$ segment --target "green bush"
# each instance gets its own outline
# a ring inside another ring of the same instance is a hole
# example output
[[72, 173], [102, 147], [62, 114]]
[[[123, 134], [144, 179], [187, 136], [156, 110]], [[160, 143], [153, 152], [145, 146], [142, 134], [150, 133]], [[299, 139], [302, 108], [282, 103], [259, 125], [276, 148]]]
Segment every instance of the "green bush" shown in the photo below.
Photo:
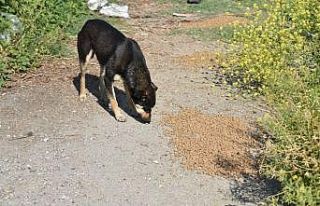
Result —
[[278, 202], [296, 205], [320, 205], [320, 71], [320, 2], [316, 0], [272, 0], [264, 9], [265, 13], [259, 12], [253, 23], [245, 28], [239, 28], [235, 33], [234, 46], [231, 53], [229, 53], [228, 61], [224, 64], [227, 81], [231, 82], [236, 86], [243, 88], [254, 94], [264, 94], [270, 106], [274, 111], [263, 118], [262, 123], [269, 132], [274, 136], [274, 140], [267, 145], [262, 170], [266, 175], [276, 178], [282, 183], [283, 191], [277, 196]]
[[[86, 8], [85, 1], [69, 0], [18, 0], [0, 0], [0, 8], [1, 12], [14, 14], [20, 19], [23, 25], [23, 32], [14, 36], [10, 42], [0, 41], [0, 50], [1, 54], [0, 65], [0, 87], [9, 74], [16, 71], [24, 71], [37, 64], [43, 55], [56, 55], [64, 51], [56, 45], [61, 45], [61, 41], [65, 40], [67, 36], [65, 32], [69, 27], [73, 27], [80, 17], [86, 15]], [[9, 27], [1, 26], [0, 32]], [[1, 18], [0, 23], [5, 22], [4, 18]]]

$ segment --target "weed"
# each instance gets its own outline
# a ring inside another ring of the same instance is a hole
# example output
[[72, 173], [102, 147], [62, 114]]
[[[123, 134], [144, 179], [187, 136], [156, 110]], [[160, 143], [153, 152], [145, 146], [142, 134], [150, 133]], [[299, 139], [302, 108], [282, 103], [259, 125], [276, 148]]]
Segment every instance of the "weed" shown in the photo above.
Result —
[[290, 1], [274, 0], [272, 4], [266, 5], [267, 16], [258, 15], [252, 24], [235, 32], [234, 45], [232, 52], [228, 54], [228, 61], [223, 65], [228, 79], [236, 85], [247, 90], [252, 93], [259, 93], [265, 95], [271, 107], [275, 110], [275, 114], [267, 114], [260, 123], [274, 136], [274, 140], [266, 146], [265, 159], [262, 166], [262, 170], [265, 175], [276, 178], [282, 183], [283, 189], [276, 200], [281, 203], [297, 205], [320, 205], [320, 199], [320, 96], [320, 48], [319, 44], [320, 36], [320, 5], [318, 0], [294, 0]]
[[[0, 62], [0, 88], [13, 72], [27, 71], [29, 68], [37, 66], [43, 57], [47, 55], [59, 57], [69, 55], [72, 51], [69, 49], [67, 44], [71, 37], [74, 37], [82, 26], [85, 21], [89, 18], [104, 18], [89, 12], [85, 1], [67, 0], [47, 0], [49, 1], [29, 0], [16, 1], [12, 0], [2, 0], [0, 3], [1, 12], [10, 13], [16, 15], [22, 22], [24, 28], [22, 33], [15, 35], [13, 34], [10, 42], [0, 40], [0, 53], [1, 57]], [[9, 29], [10, 25], [4, 18], [0, 18], [0, 31], [4, 31]], [[120, 25], [120, 28], [126, 26], [123, 20], [109, 18], [108, 21], [114, 24]]]
[[25, 71], [33, 66], [37, 66], [43, 55], [51, 55], [60, 56], [66, 53], [64, 43], [68, 38], [68, 37], [65, 31], [71, 27], [82, 17], [88, 15], [85, 2], [72, 0], [47, 1], [29, 0], [16, 1], [10, 0], [2, 0], [0, 4], [1, 11], [14, 14], [21, 20], [24, 28], [22, 33], [17, 35], [13, 36], [10, 42], [0, 41], [1, 50], [0, 71], [0, 86], [8, 79], [10, 74], [14, 72]]

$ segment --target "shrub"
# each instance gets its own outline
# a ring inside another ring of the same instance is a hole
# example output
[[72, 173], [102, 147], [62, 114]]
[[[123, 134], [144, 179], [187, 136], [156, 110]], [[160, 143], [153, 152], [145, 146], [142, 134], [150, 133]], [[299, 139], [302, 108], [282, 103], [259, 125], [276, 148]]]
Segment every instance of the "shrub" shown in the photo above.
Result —
[[263, 118], [262, 123], [265, 127], [275, 138], [267, 147], [265, 153], [265, 159], [262, 165], [262, 171], [268, 176], [277, 178], [283, 184], [283, 190], [278, 197], [279, 202], [297, 205], [320, 205], [320, 89], [320, 66], [320, 4], [318, 0], [273, 0], [264, 8], [266, 13], [258, 12], [253, 24], [244, 28], [239, 28], [235, 33], [234, 46], [227, 61], [224, 66], [228, 81], [255, 94], [264, 94], [274, 112]]
[[[23, 25], [23, 32], [13, 37], [10, 42], [0, 41], [0, 50], [1, 54], [0, 65], [0, 88], [6, 78], [7, 79], [9, 74], [16, 71], [24, 71], [33, 66], [36, 66], [43, 55], [60, 54], [57, 51], [57, 45], [61, 45], [61, 41], [66, 39], [67, 37], [65, 32], [66, 28], [74, 26], [76, 21], [82, 16], [86, 15], [86, 8], [85, 1], [69, 0], [48, 0], [44, 1], [38, 0], [23, 0], [19, 1], [13, 0], [0, 0], [0, 8], [2, 12], [14, 14], [20, 19]], [[5, 19], [1, 18], [0, 23], [5, 22]], [[8, 27], [1, 27], [2, 31]]]

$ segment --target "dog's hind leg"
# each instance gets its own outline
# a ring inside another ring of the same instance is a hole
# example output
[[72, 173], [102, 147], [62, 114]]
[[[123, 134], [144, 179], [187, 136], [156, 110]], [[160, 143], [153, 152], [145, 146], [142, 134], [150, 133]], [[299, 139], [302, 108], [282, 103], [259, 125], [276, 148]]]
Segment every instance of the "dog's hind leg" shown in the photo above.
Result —
[[85, 76], [85, 75], [87, 71], [87, 65], [90, 59], [92, 58], [93, 54], [92, 45], [91, 45], [89, 36], [87, 35], [87, 31], [86, 31], [82, 29], [78, 34], [78, 38], [77, 45], [79, 59], [80, 67], [80, 85], [79, 92], [80, 100], [82, 101], [86, 99]]
[[80, 98], [80, 101], [84, 101], [86, 99], [86, 95], [85, 80], [85, 75], [87, 71], [87, 65], [92, 56], [93, 53], [91, 49], [90, 51], [86, 56], [84, 60], [84, 61], [80, 59], [80, 90], [79, 94]]

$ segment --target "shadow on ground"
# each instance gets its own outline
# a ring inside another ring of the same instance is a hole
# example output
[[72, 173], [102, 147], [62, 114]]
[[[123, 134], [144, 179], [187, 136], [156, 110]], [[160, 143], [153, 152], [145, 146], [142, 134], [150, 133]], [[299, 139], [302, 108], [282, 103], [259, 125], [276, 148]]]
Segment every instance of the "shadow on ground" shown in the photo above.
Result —
[[[98, 99], [97, 103], [112, 116], [114, 117], [114, 114], [108, 104], [103, 102], [100, 98], [99, 83], [99, 77], [96, 76], [91, 74], [86, 74], [86, 87], [88, 91], [92, 94]], [[116, 87], [114, 87], [115, 92], [117, 101], [120, 108], [127, 114], [133, 118], [137, 121], [141, 123], [145, 123], [137, 114], [131, 111], [127, 104], [127, 100], [126, 93]], [[78, 92], [80, 92], [80, 78], [81, 77], [77, 76], [73, 78], [73, 83]]]
[[260, 178], [249, 176], [247, 176], [240, 180], [236, 180], [232, 183], [231, 188], [232, 195], [238, 200], [242, 202], [260, 202], [271, 196], [276, 194], [280, 192], [281, 188], [281, 187], [280, 183], [276, 180], [272, 179]]

